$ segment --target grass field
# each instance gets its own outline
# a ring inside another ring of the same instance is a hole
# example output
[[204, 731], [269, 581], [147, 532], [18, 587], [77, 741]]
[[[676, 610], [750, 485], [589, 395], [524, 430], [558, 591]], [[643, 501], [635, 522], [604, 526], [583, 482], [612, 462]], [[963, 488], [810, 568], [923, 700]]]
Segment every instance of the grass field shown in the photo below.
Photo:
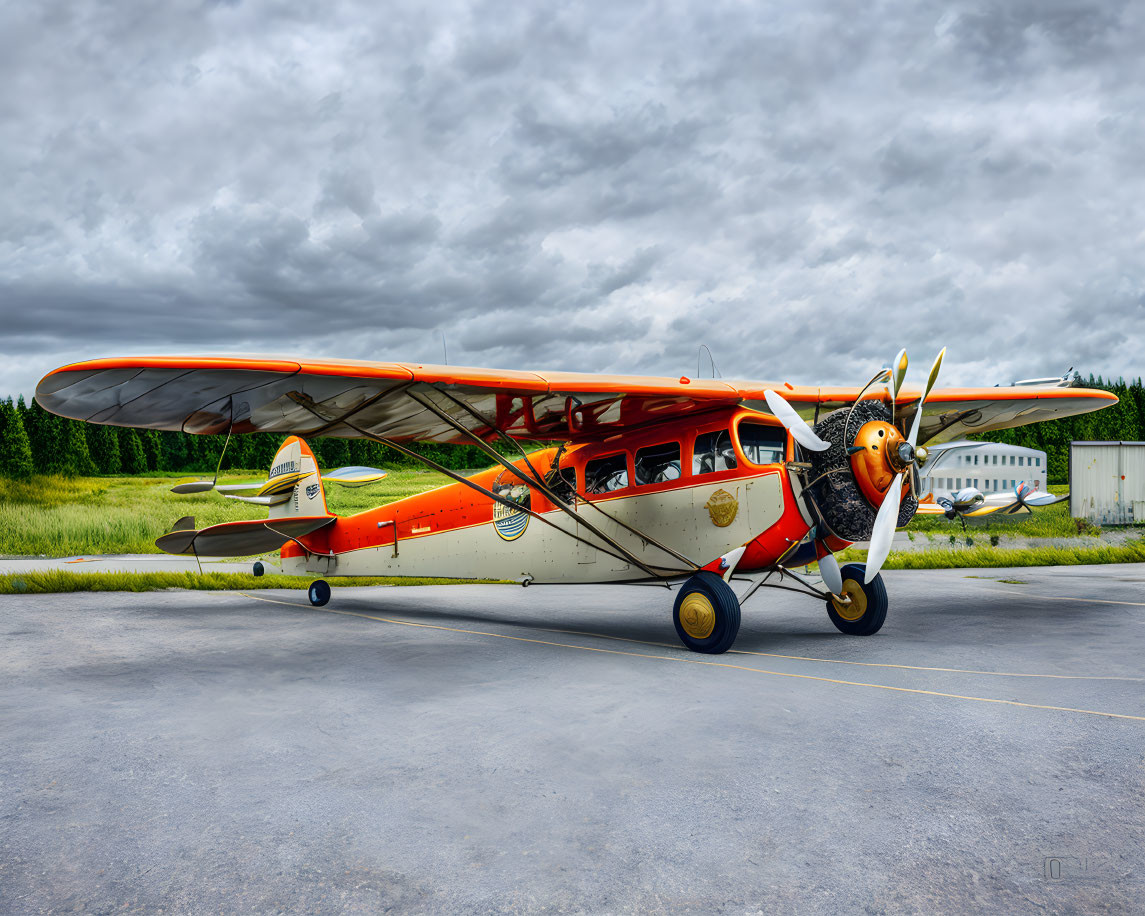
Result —
[[[265, 518], [265, 508], [225, 499], [215, 492], [180, 496], [169, 493], [175, 474], [106, 478], [38, 478], [28, 481], [4, 481], [0, 497], [0, 555], [40, 555], [57, 557], [87, 554], [158, 553], [154, 543], [181, 516], [193, 515], [199, 527], [237, 519]], [[957, 568], [1127, 562], [1145, 562], [1145, 550], [1140, 541], [1125, 545], [1086, 545], [1087, 538], [1079, 538], [1077, 547], [1057, 548], [1005, 549], [1006, 536], [1041, 537], [1074, 537], [1101, 533], [1099, 528], [1078, 525], [1070, 516], [1065, 502], [1014, 520], [977, 523], [968, 528], [974, 538], [998, 534], [999, 547], [981, 546], [962, 549], [929, 549], [891, 553], [885, 568]], [[352, 514], [448, 483], [447, 477], [424, 469], [393, 470], [378, 486], [350, 489], [334, 486], [327, 487], [328, 509], [340, 515]], [[134, 574], [61, 573], [69, 582], [88, 581], [92, 589], [188, 587], [184, 574]], [[944, 542], [952, 535], [962, 539], [961, 527], [940, 517], [916, 517], [906, 529], [912, 537]], [[288, 577], [237, 577], [222, 585], [221, 573], [210, 573], [199, 587], [256, 588], [298, 586], [298, 580]], [[264, 479], [263, 471], [229, 473], [221, 482], [232, 483]], [[852, 549], [839, 556], [840, 561], [863, 559], [865, 552]], [[0, 594], [19, 590], [0, 578]], [[175, 581], [146, 579], [155, 575], [174, 576]], [[25, 589], [39, 580], [22, 575]], [[61, 583], [46, 584], [52, 590], [61, 590]], [[281, 578], [285, 584], [271, 584]]]
[[[214, 492], [178, 496], [169, 492], [174, 479], [170, 475], [104, 478], [64, 478], [40, 477], [25, 481], [3, 481], [0, 493], [0, 555], [38, 555], [58, 557], [81, 554], [156, 553], [155, 539], [167, 532], [179, 517], [191, 515], [199, 526], [243, 519], [266, 518], [266, 508], [226, 499]], [[337, 486], [326, 487], [329, 510], [340, 515], [352, 514], [451, 482], [443, 475], [420, 469], [392, 470], [383, 482], [375, 486], [350, 489]], [[234, 483], [266, 479], [263, 471], [229, 473], [219, 482]]]
[[[989, 568], [1037, 566], [1057, 566], [1145, 562], [1145, 538], [1124, 544], [1065, 547], [1041, 547], [1014, 549], [985, 545], [966, 548], [892, 552], [883, 565], [884, 569]], [[835, 555], [839, 563], [865, 562], [867, 551], [851, 548]]]

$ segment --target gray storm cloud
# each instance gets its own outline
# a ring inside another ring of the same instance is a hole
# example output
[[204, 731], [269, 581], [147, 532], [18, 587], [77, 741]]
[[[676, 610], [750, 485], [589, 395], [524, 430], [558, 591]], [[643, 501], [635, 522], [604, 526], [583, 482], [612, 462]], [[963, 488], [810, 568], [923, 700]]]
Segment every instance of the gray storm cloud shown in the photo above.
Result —
[[859, 384], [904, 345], [920, 364], [949, 344], [946, 383], [987, 384], [1077, 368], [1109, 375], [1141, 375], [1145, 340], [1145, 183], [1142, 176], [1145, 14], [1140, 4], [1019, 0], [963, 4], [820, 2], [798, 4], [286, 4], [8, 4], [0, 9], [0, 278], [0, 392], [30, 392], [41, 373], [77, 358], [141, 352], [272, 352], [437, 362], [444, 331], [452, 363], [665, 374], [693, 373], [700, 342], [711, 347], [724, 375]]

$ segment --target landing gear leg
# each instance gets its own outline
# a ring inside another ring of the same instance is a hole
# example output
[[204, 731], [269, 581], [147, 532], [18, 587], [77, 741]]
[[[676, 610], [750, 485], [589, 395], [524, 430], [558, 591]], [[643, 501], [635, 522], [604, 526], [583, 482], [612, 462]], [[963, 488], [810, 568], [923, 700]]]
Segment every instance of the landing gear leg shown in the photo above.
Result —
[[699, 571], [681, 586], [674, 605], [673, 620], [677, 634], [685, 646], [693, 651], [708, 654], [720, 654], [729, 650], [734, 643], [740, 626], [740, 605], [734, 591], [721, 577], [710, 571]]
[[832, 623], [842, 632], [849, 635], [872, 635], [880, 629], [885, 621], [888, 605], [888, 598], [881, 575], [877, 575], [869, 585], [864, 584], [865, 564], [850, 564], [842, 567], [841, 572], [843, 580], [842, 592], [847, 601], [841, 601], [833, 597], [827, 600], [827, 610]]
[[331, 589], [328, 583], [324, 580], [316, 580], [309, 586], [308, 593], [308, 597], [311, 604], [316, 607], [321, 607], [326, 605], [330, 599], [331, 595]]

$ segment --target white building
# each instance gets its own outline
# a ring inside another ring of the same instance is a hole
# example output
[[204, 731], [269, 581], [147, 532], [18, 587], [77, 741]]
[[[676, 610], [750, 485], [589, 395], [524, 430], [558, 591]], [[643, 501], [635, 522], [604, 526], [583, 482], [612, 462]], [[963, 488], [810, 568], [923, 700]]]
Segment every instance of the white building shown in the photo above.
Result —
[[948, 496], [965, 487], [974, 487], [985, 495], [1012, 491], [1017, 484], [1024, 481], [1035, 489], [1045, 492], [1047, 488], [1047, 461], [1045, 452], [1025, 447], [998, 443], [983, 443], [961, 440], [942, 444], [931, 449], [931, 456], [922, 468], [921, 490], [924, 495], [929, 492], [936, 496]]
[[1118, 525], [1139, 524], [1145, 520], [1145, 443], [1122, 441], [1076, 441], [1071, 443], [1069, 473], [1071, 515], [1076, 518], [1085, 518], [1098, 525]]

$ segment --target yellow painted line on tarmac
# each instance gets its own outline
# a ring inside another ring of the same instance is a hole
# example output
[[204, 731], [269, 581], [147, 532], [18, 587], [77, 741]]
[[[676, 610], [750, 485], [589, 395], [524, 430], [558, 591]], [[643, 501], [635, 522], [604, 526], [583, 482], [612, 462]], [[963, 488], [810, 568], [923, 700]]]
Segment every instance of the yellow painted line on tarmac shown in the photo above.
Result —
[[1058, 711], [1145, 722], [1145, 716], [1139, 716], [1075, 708], [1029, 703], [1011, 700], [962, 695], [919, 689], [850, 681], [817, 676], [776, 671], [676, 655], [657, 655], [562, 643], [525, 637], [408, 621], [328, 608], [319, 608], [242, 592], [247, 598], [308, 610], [312, 610], [416, 628], [428, 629], [607, 654], [708, 666], [832, 684], [880, 689], [903, 693], [940, 697], [1042, 710]]
[[1144, 677], [1124, 676], [1104, 676], [1022, 673], [907, 665], [887, 663], [874, 663], [835, 659], [829, 659], [759, 652], [748, 650], [731, 649], [731, 653], [796, 660], [860, 666], [936, 672], [957, 673], [992, 676], [1049, 679], [1119, 681], [1145, 681]]
[[1009, 595], [1011, 597], [1021, 597], [1039, 600], [1064, 601], [1070, 601], [1084, 603], [1096, 603], [1137, 607], [1145, 607], [1145, 602], [1136, 602], [1106, 599], [1075, 597], [1077, 596], [1054, 596], [1036, 595], [1012, 589], [1000, 589], [987, 586], [982, 586], [983, 590]]

